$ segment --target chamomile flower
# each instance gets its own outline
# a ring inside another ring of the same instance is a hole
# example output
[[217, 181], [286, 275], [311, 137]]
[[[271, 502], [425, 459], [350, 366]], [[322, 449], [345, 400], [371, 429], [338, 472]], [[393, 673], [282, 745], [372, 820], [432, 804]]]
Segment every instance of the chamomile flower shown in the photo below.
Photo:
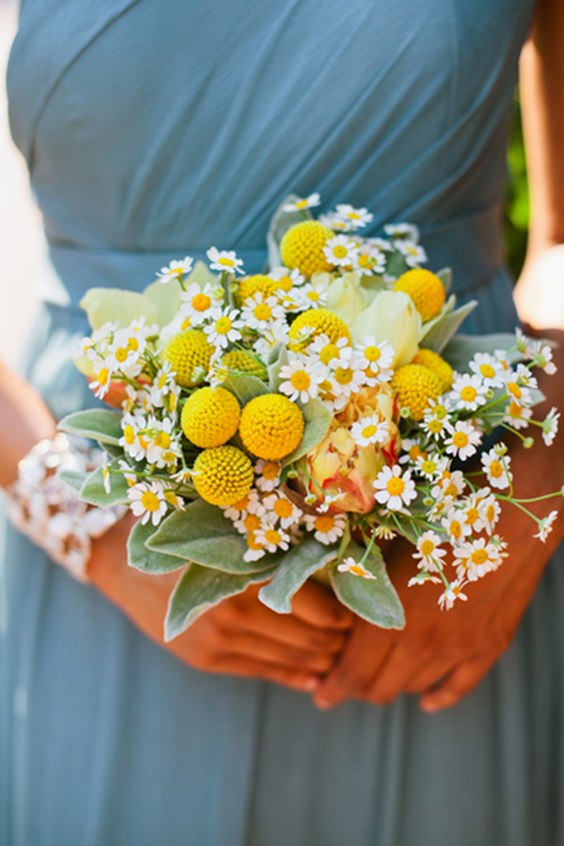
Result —
[[480, 406], [486, 403], [486, 395], [489, 390], [478, 375], [462, 374], [458, 374], [455, 378], [451, 389], [448, 396], [455, 408], [461, 411], [474, 411]]
[[263, 502], [269, 516], [275, 522], [279, 521], [283, 529], [288, 529], [298, 523], [303, 514], [303, 512], [283, 494], [279, 493], [273, 493], [263, 498]]
[[351, 205], [347, 204], [337, 204], [335, 212], [337, 217], [350, 223], [353, 229], [356, 229], [364, 227], [373, 220], [374, 215], [365, 208], [355, 208]]
[[114, 375], [110, 367], [106, 363], [101, 363], [94, 369], [94, 378], [91, 379], [89, 385], [95, 396], [102, 400], [110, 388], [113, 375]]
[[429, 399], [424, 413], [422, 425], [424, 432], [436, 439], [444, 435], [447, 427], [451, 423], [450, 408], [448, 398], [443, 396], [436, 399]]
[[494, 494], [484, 496], [478, 504], [478, 509], [483, 526], [483, 528], [488, 534], [492, 534], [501, 514], [501, 507]]
[[353, 349], [349, 341], [346, 337], [341, 337], [335, 342], [331, 341], [326, 333], [322, 333], [314, 338], [307, 349], [307, 355], [320, 362], [327, 367], [335, 367], [342, 363], [349, 361], [353, 353]]
[[485, 526], [484, 519], [482, 514], [481, 507], [485, 497], [489, 496], [489, 489], [485, 488], [467, 495], [466, 499], [460, 504], [460, 511], [465, 524], [471, 528], [472, 532], [478, 532], [483, 530]]
[[423, 449], [422, 445], [418, 440], [411, 438], [403, 438], [401, 441], [401, 454], [399, 458], [399, 464], [408, 464], [415, 467], [420, 457], [421, 458], [425, 459], [428, 455], [427, 451]]
[[111, 493], [111, 466], [110, 461], [108, 455], [104, 452], [102, 456], [102, 474], [104, 491], [108, 494]]
[[511, 401], [518, 403], [519, 405], [528, 406], [531, 400], [531, 393], [529, 389], [523, 385], [518, 372], [513, 370], [508, 370], [503, 372], [503, 381], [505, 389]]
[[168, 265], [161, 268], [157, 275], [158, 280], [163, 284], [167, 284], [173, 281], [180, 281], [191, 272], [193, 264], [193, 259], [187, 255], [184, 259], [171, 261]]
[[357, 445], [364, 447], [371, 445], [378, 445], [383, 446], [389, 442], [392, 433], [389, 421], [381, 421], [378, 415], [376, 414], [361, 419], [354, 423], [351, 428], [351, 435]]
[[146, 435], [147, 441], [146, 452], [145, 457], [147, 462], [160, 469], [167, 467], [174, 467], [180, 456], [180, 448], [174, 436], [174, 432], [175, 424], [173, 418], [166, 418], [162, 420], [158, 420], [154, 417], [150, 417], [147, 423]]
[[417, 267], [421, 264], [427, 262], [427, 255], [424, 249], [418, 244], [412, 241], [405, 239], [407, 240], [398, 240], [394, 241], [394, 246], [402, 255], [407, 265], [411, 267]]
[[503, 551], [503, 545], [499, 543], [493, 543], [482, 537], [472, 540], [466, 540], [454, 547], [455, 558], [453, 565], [456, 569], [458, 579], [464, 578], [469, 581], [475, 581], [498, 568], [506, 555]]
[[553, 525], [558, 516], [558, 511], [552, 510], [547, 517], [539, 521], [539, 531], [534, 536], [535, 538], [539, 538], [544, 544], [552, 531]]
[[445, 456], [441, 456], [437, 453], [418, 456], [415, 463], [417, 472], [432, 481], [440, 478], [449, 467], [450, 463], [449, 459]]
[[358, 248], [356, 242], [344, 235], [338, 235], [328, 240], [323, 248], [323, 252], [328, 262], [333, 266], [346, 267], [351, 266], [356, 259]]
[[320, 542], [327, 545], [333, 543], [343, 535], [347, 524], [347, 519], [345, 515], [339, 514], [330, 515], [325, 513], [316, 515], [304, 514], [304, 520], [307, 530], [314, 532], [314, 538]]
[[319, 223], [337, 232], [345, 232], [345, 233], [354, 231], [354, 226], [352, 222], [337, 215], [335, 211], [319, 216]]
[[280, 482], [281, 467], [280, 462], [260, 459], [255, 466], [256, 481], [256, 485], [258, 489], [264, 492], [269, 492], [274, 490], [279, 486]]
[[400, 239], [404, 238], [415, 243], [419, 241], [419, 231], [416, 225], [405, 222], [398, 222], [400, 223], [385, 224], [384, 230], [387, 235], [395, 239]]
[[201, 325], [206, 320], [217, 316], [220, 310], [220, 303], [215, 295], [211, 285], [206, 285], [202, 288], [196, 283], [192, 283], [181, 294], [182, 301], [180, 311], [183, 316], [189, 318], [191, 328]]
[[308, 283], [296, 289], [293, 289], [288, 295], [284, 297], [284, 304], [293, 306], [293, 310], [301, 311], [313, 308], [323, 307], [327, 301], [327, 290], [325, 286], [319, 283]]
[[180, 387], [176, 381], [175, 374], [169, 361], [164, 361], [155, 375], [153, 382], [149, 390], [149, 398], [151, 406], [155, 408], [164, 408], [170, 413], [176, 412], [180, 392]]
[[239, 318], [240, 314], [238, 310], [228, 307], [221, 311], [210, 323], [204, 326], [203, 330], [208, 337], [208, 340], [218, 348], [225, 348], [241, 338], [241, 330], [244, 324]]
[[441, 559], [446, 556], [446, 550], [441, 547], [441, 539], [436, 532], [430, 530], [423, 533], [419, 538], [416, 545], [417, 551], [413, 556], [418, 562], [418, 568], [424, 568], [430, 571], [435, 571], [439, 570], [442, 564]]
[[493, 388], [503, 386], [503, 375], [504, 369], [498, 358], [492, 355], [484, 353], [476, 353], [469, 363], [470, 370], [480, 378], [484, 385]]
[[495, 447], [486, 452], [482, 453], [480, 457], [484, 473], [486, 474], [488, 481], [494, 488], [499, 489], [509, 488], [512, 481], [512, 475], [509, 466], [511, 462], [511, 458], [508, 454], [500, 455]]
[[245, 519], [248, 514], [256, 514], [260, 517], [265, 514], [266, 510], [256, 489], [251, 489], [247, 495], [233, 505], [223, 509], [224, 515], [233, 522]]
[[453, 424], [449, 424], [445, 425], [449, 436], [445, 439], [445, 445], [446, 453], [454, 456], [463, 461], [475, 454], [482, 437], [480, 432], [470, 422], [458, 421]]
[[144, 367], [144, 363], [141, 357], [147, 343], [142, 338], [130, 337], [129, 329], [122, 329], [117, 331], [111, 344], [106, 359], [107, 366], [113, 371], [117, 371], [129, 378], [133, 379], [140, 375]]
[[140, 461], [145, 458], [148, 443], [146, 439], [143, 435], [146, 427], [146, 420], [143, 415], [125, 413], [120, 421], [123, 434], [119, 441], [119, 445], [122, 446], [126, 454], [134, 460]]
[[152, 482], [140, 482], [131, 487], [128, 492], [128, 499], [130, 503], [130, 508], [134, 515], [141, 518], [141, 523], [146, 525], [149, 521], [156, 527], [167, 512], [168, 507], [165, 495], [164, 485], [158, 481]]
[[280, 368], [279, 377], [281, 381], [279, 391], [287, 396], [294, 402], [299, 400], [304, 403], [318, 396], [319, 386], [323, 382], [325, 375], [322, 368], [314, 363], [304, 358], [297, 358]]
[[297, 199], [287, 203], [283, 207], [283, 211], [288, 212], [301, 211], [319, 206], [321, 201], [319, 193], [313, 193], [304, 198], [297, 198]]
[[386, 266], [386, 254], [381, 250], [369, 243], [364, 242], [359, 248], [355, 259], [352, 264], [353, 269], [365, 274], [369, 274], [380, 275], [384, 273]]
[[453, 507], [455, 502], [463, 493], [466, 487], [463, 472], [446, 470], [433, 486], [431, 490], [430, 494], [436, 504], [435, 508], [436, 512], [442, 515]]
[[507, 407], [504, 415], [503, 422], [509, 423], [514, 429], [523, 429], [528, 427], [530, 418], [532, 417], [532, 409], [525, 407], [514, 401], [511, 401]]
[[558, 431], [560, 412], [558, 412], [556, 407], [552, 407], [548, 414], [542, 422], [542, 437], [545, 445], [550, 446], [552, 445]]
[[343, 408], [351, 395], [359, 390], [362, 386], [366, 384], [366, 375], [363, 370], [356, 368], [353, 361], [346, 363], [344, 362], [338, 365], [327, 379], [331, 392], [335, 398], [336, 403], [335, 408]]
[[136, 484], [138, 478], [136, 473], [124, 459], [119, 459], [118, 464], [121, 474], [127, 483], [129, 487], [131, 487]]
[[557, 370], [557, 368], [553, 361], [553, 354], [550, 347], [541, 341], [533, 341], [531, 345], [532, 359], [533, 366], [540, 367], [543, 371], [549, 375], [553, 375]]
[[297, 268], [291, 270], [283, 266], [279, 266], [269, 271], [269, 277], [275, 281], [281, 282], [281, 290], [288, 292], [295, 288], [301, 287], [305, 281], [305, 277], [301, 274]]
[[261, 292], [257, 292], [254, 296], [248, 298], [245, 302], [244, 306], [241, 311], [241, 318], [244, 324], [250, 328], [259, 331], [267, 330], [275, 321], [285, 321], [285, 314], [284, 309], [279, 303], [278, 299], [274, 296], [264, 296]]
[[459, 542], [472, 533], [472, 527], [466, 522], [464, 514], [461, 510], [452, 507], [441, 521], [441, 524], [449, 538], [451, 542], [455, 543]]
[[275, 552], [279, 549], [288, 550], [290, 543], [290, 537], [288, 533], [279, 528], [269, 526], [257, 530], [255, 536], [257, 543], [271, 553]]
[[361, 341], [355, 348], [361, 360], [360, 365], [365, 371], [369, 377], [376, 377], [378, 381], [382, 383], [390, 381], [393, 374], [392, 365], [395, 353], [391, 345], [386, 341], [376, 342], [374, 337], [365, 337]]
[[206, 254], [210, 262], [210, 269], [232, 274], [243, 273], [242, 267], [244, 262], [237, 257], [236, 253], [232, 251], [220, 251], [215, 247], [211, 247]]
[[361, 578], [375, 580], [377, 577], [366, 568], [362, 563], [358, 562], [351, 556], [350, 556], [343, 559], [337, 566], [337, 570], [342, 573], [348, 573]]
[[459, 579], [458, 580], [451, 582], [439, 598], [438, 603], [441, 610], [450, 610], [457, 600], [466, 602], [468, 598], [463, 589], [467, 583], [465, 580]]
[[390, 467], [386, 466], [380, 471], [373, 484], [376, 491], [375, 498], [377, 502], [392, 511], [401, 510], [417, 497], [417, 493], [415, 489], [415, 483], [411, 478], [411, 474], [409, 470], [402, 473], [402, 468], [398, 463]]

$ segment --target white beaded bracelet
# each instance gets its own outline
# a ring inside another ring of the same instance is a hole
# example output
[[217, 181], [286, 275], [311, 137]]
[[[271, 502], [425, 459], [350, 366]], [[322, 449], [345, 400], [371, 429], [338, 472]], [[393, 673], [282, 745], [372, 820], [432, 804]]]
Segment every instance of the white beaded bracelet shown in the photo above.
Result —
[[37, 545], [45, 550], [52, 560], [61, 565], [75, 578], [82, 582], [88, 582], [87, 566], [91, 553], [91, 541], [107, 532], [125, 513], [127, 509], [121, 506], [103, 509], [81, 501], [78, 491], [56, 474], [65, 471], [82, 474], [89, 473], [100, 465], [101, 451], [86, 440], [58, 433], [54, 438], [42, 440], [18, 463], [18, 479], [7, 489], [8, 515], [13, 524]]

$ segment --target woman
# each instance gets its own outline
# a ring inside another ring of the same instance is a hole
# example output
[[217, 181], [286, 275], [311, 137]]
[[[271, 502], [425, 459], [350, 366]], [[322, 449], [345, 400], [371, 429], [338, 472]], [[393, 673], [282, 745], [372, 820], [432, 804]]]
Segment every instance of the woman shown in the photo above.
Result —
[[[8, 530], [4, 586], [8, 612], [4, 644], [0, 843], [19, 845], [191, 843], [200, 846], [276, 846], [286, 844], [545, 846], [564, 842], [557, 799], [564, 770], [557, 743], [563, 705], [561, 612], [564, 584], [555, 562], [532, 597], [550, 550], [530, 541], [531, 528], [513, 515], [504, 527], [513, 556], [499, 572], [475, 586], [470, 602], [450, 615], [439, 615], [433, 597], [403, 590], [411, 564], [404, 547], [395, 547], [393, 574], [409, 607], [407, 631], [390, 635], [353, 620], [319, 587], [305, 586], [290, 617], [276, 617], [258, 603], [253, 590], [210, 611], [187, 633], [163, 649], [161, 627], [170, 581], [144, 576], [125, 567], [126, 520], [96, 542], [88, 570], [95, 587], [78, 585], [22, 537]], [[77, 302], [91, 285], [143, 287], [165, 260], [215, 244], [237, 248], [249, 273], [261, 269], [267, 218], [285, 192], [319, 190], [328, 206], [344, 199], [375, 210], [379, 223], [406, 218], [420, 224], [431, 267], [452, 266], [460, 299], [479, 296], [473, 331], [511, 330], [517, 321], [500, 247], [499, 212], [503, 188], [506, 132], [521, 49], [533, 18], [532, 0], [444, 0], [415, 9], [407, 0], [380, 7], [357, 0], [256, 5], [252, 0], [206, 4], [144, 0], [72, 3], [68, 0], [25, 0], [9, 73], [12, 127], [44, 215], [52, 266], [29, 352], [26, 383], [5, 371], [2, 392], [2, 484], [12, 482], [18, 461], [38, 439], [53, 434], [56, 417], [87, 404], [86, 387], [68, 360], [74, 339], [86, 329]], [[564, 327], [561, 293], [564, 171], [558, 149], [563, 128], [564, 13], [555, 0], [539, 0], [531, 41], [523, 58], [523, 87], [534, 209], [530, 256], [517, 293], [522, 318], [541, 329]], [[513, 446], [513, 467], [533, 492], [549, 471], [563, 481], [562, 457]], [[421, 694], [426, 711], [461, 703], [431, 718], [404, 692]], [[530, 604], [510, 650], [493, 667]], [[551, 400], [563, 407], [553, 379]]]

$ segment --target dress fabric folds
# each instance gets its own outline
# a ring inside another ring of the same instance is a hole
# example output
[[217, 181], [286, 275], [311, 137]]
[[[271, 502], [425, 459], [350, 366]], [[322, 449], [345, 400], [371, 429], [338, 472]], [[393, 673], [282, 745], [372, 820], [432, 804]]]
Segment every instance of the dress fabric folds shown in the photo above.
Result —
[[[20, 29], [12, 51], [8, 76], [12, 133], [29, 166], [31, 183], [44, 218], [50, 258], [40, 281], [43, 304], [30, 335], [24, 369], [58, 417], [93, 402], [83, 379], [70, 362], [74, 343], [87, 330], [79, 299], [91, 285], [143, 289], [164, 262], [188, 254], [201, 257], [208, 246], [237, 249], [250, 273], [262, 269], [268, 219], [285, 194], [321, 192], [325, 209], [346, 201], [375, 213], [374, 234], [389, 220], [417, 222], [433, 269], [451, 265], [460, 301], [476, 297], [481, 305], [468, 322], [466, 331], [511, 331], [517, 321], [499, 239], [507, 136], [520, 51], [530, 24], [533, 0], [394, 0], [270, 0], [23, 0]], [[307, 696], [265, 683], [192, 671], [149, 641], [95, 590], [74, 582], [26, 540], [6, 526], [0, 587], [0, 846], [153, 846], [157, 843], [198, 846], [557, 846], [562, 843], [564, 655], [562, 552], [549, 566], [512, 645], [475, 692], [453, 709], [429, 717], [407, 696], [384, 708], [352, 701], [330, 712], [317, 711]]]

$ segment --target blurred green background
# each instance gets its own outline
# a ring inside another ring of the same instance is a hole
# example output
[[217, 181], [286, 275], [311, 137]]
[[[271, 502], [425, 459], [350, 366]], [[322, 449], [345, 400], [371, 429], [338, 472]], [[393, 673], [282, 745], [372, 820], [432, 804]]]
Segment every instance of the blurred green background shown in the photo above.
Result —
[[521, 117], [518, 98], [516, 96], [511, 132], [510, 146], [508, 152], [508, 161], [509, 177], [507, 186], [504, 222], [504, 236], [507, 260], [514, 276], [518, 276], [523, 263], [526, 249], [529, 214], [529, 198], [525, 156], [522, 131]]

